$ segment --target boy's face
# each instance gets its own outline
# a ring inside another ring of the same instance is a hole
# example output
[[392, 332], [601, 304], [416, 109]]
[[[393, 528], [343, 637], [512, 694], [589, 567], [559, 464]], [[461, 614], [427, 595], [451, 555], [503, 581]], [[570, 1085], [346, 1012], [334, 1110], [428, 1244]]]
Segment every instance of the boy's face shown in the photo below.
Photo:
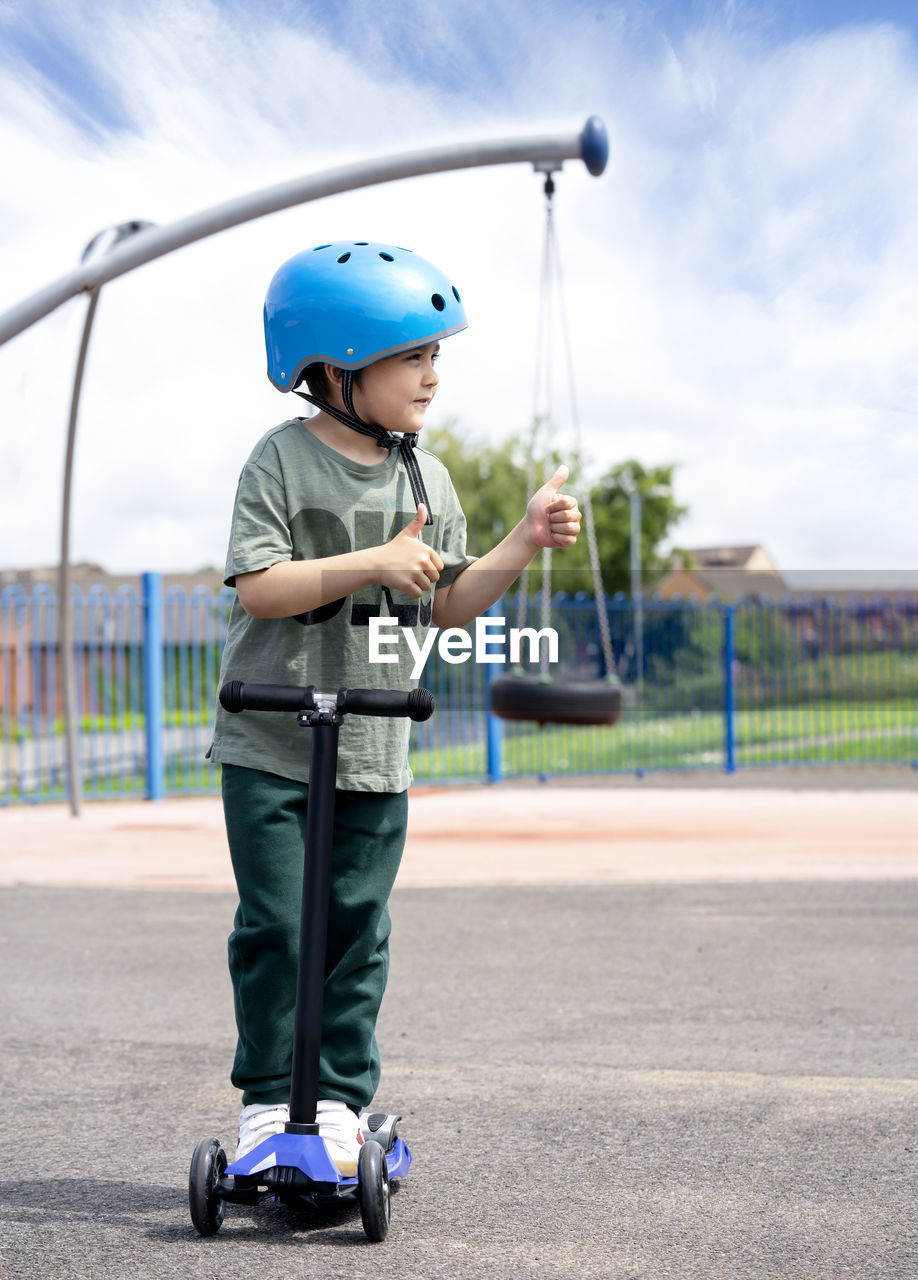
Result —
[[439, 355], [439, 343], [431, 343], [381, 360], [363, 369], [354, 388], [354, 405], [362, 418], [393, 432], [404, 433], [418, 432], [423, 426], [427, 409], [435, 395], [439, 379], [434, 366]]

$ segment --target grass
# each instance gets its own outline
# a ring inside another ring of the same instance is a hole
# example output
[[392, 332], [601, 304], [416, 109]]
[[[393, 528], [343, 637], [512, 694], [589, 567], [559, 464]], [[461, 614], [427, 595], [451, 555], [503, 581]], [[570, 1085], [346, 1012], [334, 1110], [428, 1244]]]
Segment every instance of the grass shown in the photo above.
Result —
[[[516, 724], [504, 727], [502, 755], [504, 776], [565, 775], [725, 767], [725, 727], [722, 713], [697, 712], [642, 718], [632, 712], [614, 728], [581, 728]], [[736, 713], [734, 721], [735, 760], [737, 764], [850, 762], [869, 763], [911, 763], [918, 758], [918, 702], [892, 704], [885, 702], [843, 704], [827, 700], [810, 706], [777, 707]], [[487, 776], [485, 744], [475, 742], [459, 747], [449, 745], [414, 751], [411, 764], [418, 780]]]
[[[613, 728], [504, 724], [501, 768], [505, 777], [600, 775], [606, 773], [725, 768], [725, 725], [721, 712], [696, 710], [643, 716], [631, 703], [622, 722]], [[734, 758], [737, 766], [812, 764], [909, 764], [918, 761], [918, 699], [858, 701], [825, 698], [810, 705], [786, 705], [737, 710], [734, 719]], [[425, 745], [413, 749], [410, 762], [418, 782], [439, 782], [482, 779], [488, 776], [482, 714], [445, 706], [425, 734]], [[21, 746], [32, 736], [24, 729], [20, 741], [0, 740], [0, 803], [64, 799], [66, 791], [61, 744], [47, 737], [36, 743], [36, 760], [29, 763], [41, 775], [33, 788], [20, 786]], [[86, 766], [85, 795], [91, 798], [137, 798], [147, 793], [142, 761], [126, 759], [122, 767], [90, 759]], [[202, 759], [203, 752], [197, 745], [184, 752], [171, 752], [166, 764], [167, 794], [211, 794], [219, 790], [219, 771]], [[137, 718], [94, 718], [83, 724], [87, 737], [138, 725]], [[169, 726], [195, 727], [209, 723], [209, 715], [183, 712], [168, 717]], [[459, 742], [460, 732], [473, 740]]]

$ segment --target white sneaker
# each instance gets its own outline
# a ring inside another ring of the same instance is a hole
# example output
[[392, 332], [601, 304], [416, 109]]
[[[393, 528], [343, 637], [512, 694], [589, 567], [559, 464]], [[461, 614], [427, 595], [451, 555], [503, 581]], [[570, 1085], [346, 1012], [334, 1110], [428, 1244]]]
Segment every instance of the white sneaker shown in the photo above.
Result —
[[284, 1131], [285, 1125], [289, 1119], [289, 1106], [285, 1104], [249, 1104], [242, 1109], [239, 1118], [238, 1143], [234, 1159], [239, 1159], [268, 1137]]
[[330, 1157], [344, 1178], [356, 1175], [360, 1148], [364, 1141], [358, 1116], [342, 1101], [332, 1100], [319, 1100], [316, 1121]]

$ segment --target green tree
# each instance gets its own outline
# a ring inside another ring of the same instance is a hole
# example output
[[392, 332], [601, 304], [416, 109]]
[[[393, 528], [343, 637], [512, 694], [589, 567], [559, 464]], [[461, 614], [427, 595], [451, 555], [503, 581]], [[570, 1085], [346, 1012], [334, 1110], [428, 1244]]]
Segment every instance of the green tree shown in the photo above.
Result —
[[468, 547], [471, 554], [482, 555], [499, 542], [520, 519], [525, 508], [526, 470], [524, 449], [519, 439], [514, 437], [497, 444], [488, 444], [465, 436], [458, 424], [453, 423], [424, 432], [421, 443], [438, 457], [447, 468], [465, 513], [468, 526]]
[[[631, 525], [630, 494], [635, 488], [641, 499], [641, 564], [643, 590], [647, 592], [669, 567], [660, 550], [673, 529], [687, 514], [688, 508], [676, 502], [674, 491], [674, 464], [646, 467], [638, 460], [630, 459], [612, 467], [591, 490], [591, 494], [603, 583], [607, 594], [630, 593]], [[577, 560], [563, 570], [559, 588], [568, 591], [591, 590], [588, 550], [585, 533], [570, 554]]]
[[[494, 445], [464, 435], [456, 422], [425, 432], [424, 444], [445, 463], [464, 509], [468, 525], [468, 546], [471, 553], [482, 555], [502, 539], [521, 517], [530, 494], [527, 489], [527, 445], [517, 436]], [[611, 595], [618, 591], [630, 592], [630, 490], [635, 485], [642, 497], [642, 542], [641, 555], [644, 587], [646, 591], [667, 567], [659, 548], [688, 510], [676, 502], [673, 490], [674, 465], [647, 467], [633, 459], [613, 466], [591, 490], [600, 563], [605, 591]], [[575, 547], [552, 554], [552, 589], [572, 595], [581, 590], [594, 592], [585, 528]], [[565, 488], [577, 496], [583, 508], [583, 493], [576, 470]], [[550, 475], [562, 459], [554, 453], [546, 460], [545, 469]], [[542, 464], [537, 465], [535, 487], [542, 483]]]

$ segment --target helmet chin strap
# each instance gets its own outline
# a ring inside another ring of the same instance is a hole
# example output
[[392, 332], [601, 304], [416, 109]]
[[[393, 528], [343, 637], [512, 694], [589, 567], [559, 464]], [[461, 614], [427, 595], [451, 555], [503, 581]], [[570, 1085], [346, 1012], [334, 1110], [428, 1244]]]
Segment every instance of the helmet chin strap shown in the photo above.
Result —
[[295, 393], [344, 425], [360, 433], [375, 439], [380, 447], [388, 450], [397, 449], [407, 472], [414, 500], [417, 505], [423, 503], [427, 512], [426, 525], [432, 525], [433, 521], [430, 503], [414, 451], [418, 440], [417, 433], [390, 433], [378, 425], [367, 423], [358, 416], [353, 402], [354, 372], [350, 370], [343, 370], [342, 396], [346, 410], [341, 410], [323, 400], [308, 393], [294, 389]]

